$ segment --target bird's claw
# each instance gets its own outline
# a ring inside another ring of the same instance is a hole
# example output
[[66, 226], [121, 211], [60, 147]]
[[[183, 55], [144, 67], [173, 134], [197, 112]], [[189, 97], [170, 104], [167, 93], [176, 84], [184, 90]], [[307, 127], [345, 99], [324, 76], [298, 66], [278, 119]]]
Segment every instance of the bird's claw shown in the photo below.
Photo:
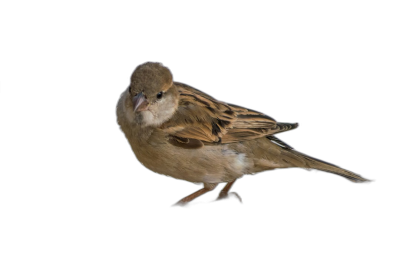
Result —
[[221, 192], [216, 200], [222, 200], [230, 197], [228, 196], [230, 195], [234, 195], [240, 202], [241, 204], [242, 202], [242, 200], [238, 193], [234, 192], [226, 193], [228, 192]]

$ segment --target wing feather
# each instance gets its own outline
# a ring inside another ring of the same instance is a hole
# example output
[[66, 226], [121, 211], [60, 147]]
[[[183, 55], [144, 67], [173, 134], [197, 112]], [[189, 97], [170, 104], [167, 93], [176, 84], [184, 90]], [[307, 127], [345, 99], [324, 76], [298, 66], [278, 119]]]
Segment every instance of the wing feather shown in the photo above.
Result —
[[[262, 113], [253, 110], [219, 101], [197, 89], [181, 83], [175, 83], [180, 94], [179, 106], [174, 116], [160, 127], [165, 132], [171, 136], [170, 140], [181, 140], [180, 138], [191, 140], [191, 143], [198, 140], [206, 144], [217, 143], [230, 143], [237, 142], [259, 138], [296, 128], [298, 124], [282, 123], [278, 123], [272, 118]], [[201, 147], [196, 143], [196, 148]]]

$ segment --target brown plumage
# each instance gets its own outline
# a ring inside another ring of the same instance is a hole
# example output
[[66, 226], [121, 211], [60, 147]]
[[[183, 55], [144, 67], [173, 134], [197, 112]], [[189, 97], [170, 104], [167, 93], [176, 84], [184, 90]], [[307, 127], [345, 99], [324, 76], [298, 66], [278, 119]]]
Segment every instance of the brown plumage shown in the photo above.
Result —
[[298, 123], [280, 123], [265, 114], [249, 109], [219, 101], [208, 95], [190, 86], [173, 81], [171, 72], [161, 64], [148, 62], [137, 67], [131, 77], [131, 84], [122, 94], [117, 106], [117, 112], [118, 122], [139, 161], [150, 170], [179, 179], [183, 179], [191, 182], [204, 183], [204, 188], [181, 200], [177, 204], [184, 204], [205, 193], [214, 189], [218, 183], [228, 182], [227, 186], [221, 191], [219, 199], [229, 196], [228, 192], [234, 182], [245, 174], [251, 174], [271, 169], [296, 167], [321, 170], [342, 176], [354, 182], [363, 182], [370, 181], [356, 174], [331, 164], [306, 155], [296, 151], [290, 146], [276, 137], [275, 134], [297, 128]]

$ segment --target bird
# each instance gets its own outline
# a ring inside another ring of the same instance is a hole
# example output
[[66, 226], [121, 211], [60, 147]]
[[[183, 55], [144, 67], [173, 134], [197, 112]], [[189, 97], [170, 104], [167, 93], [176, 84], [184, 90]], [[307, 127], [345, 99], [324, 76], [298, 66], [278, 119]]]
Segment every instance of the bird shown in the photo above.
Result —
[[251, 109], [220, 101], [205, 93], [186, 84], [174, 81], [171, 71], [161, 63], [155, 62], [146, 62], [136, 67], [131, 76], [129, 86], [123, 91], [117, 104], [116, 110], [118, 123], [139, 162], [152, 171], [161, 174], [190, 182], [204, 184], [203, 188], [179, 200], [176, 205], [184, 206], [196, 198], [214, 189], [219, 183], [226, 183], [225, 187], [220, 191], [217, 200], [225, 199], [234, 194], [241, 201], [240, 196], [236, 193], [229, 192], [233, 184], [242, 176], [280, 168], [296, 168], [314, 169], [335, 174], [346, 178], [352, 182], [358, 183], [371, 181], [353, 172], [341, 168], [337, 166], [299, 152], [276, 136], [277, 134], [298, 128], [298, 123], [281, 123], [262, 113]]

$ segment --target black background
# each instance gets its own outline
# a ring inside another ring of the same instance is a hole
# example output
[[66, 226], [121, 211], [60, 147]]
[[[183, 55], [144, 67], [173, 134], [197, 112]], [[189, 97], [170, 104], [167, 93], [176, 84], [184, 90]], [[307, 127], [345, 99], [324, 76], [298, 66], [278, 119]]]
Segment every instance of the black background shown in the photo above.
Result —
[[[351, 231], [356, 237], [366, 241], [365, 248], [372, 248], [369, 237], [384, 235], [395, 223], [397, 191], [395, 186], [396, 174], [389, 172], [392, 142], [388, 142], [383, 135], [389, 127], [382, 121], [393, 111], [387, 107], [387, 90], [393, 89], [388, 81], [395, 71], [389, 67], [390, 59], [388, 33], [383, 31], [374, 16], [360, 17], [352, 13], [340, 12], [332, 14], [285, 16], [280, 17], [256, 16], [245, 24], [239, 19], [219, 23], [208, 29], [200, 21], [185, 28], [184, 21], [175, 27], [154, 19], [156, 26], [143, 28], [143, 21], [135, 18], [117, 24], [95, 21], [79, 24], [71, 29], [69, 23], [48, 34], [51, 41], [44, 43], [42, 48], [52, 48], [48, 77], [54, 78], [53, 85], [63, 93], [56, 99], [68, 102], [58, 114], [63, 117], [63, 126], [50, 134], [55, 138], [54, 147], [63, 157], [54, 156], [58, 169], [46, 179], [30, 181], [46, 193], [39, 196], [43, 203], [36, 208], [54, 214], [53, 221], [61, 221], [70, 226], [86, 225], [88, 231], [112, 230], [117, 235], [161, 232], [191, 234], [197, 231], [200, 237], [242, 235], [263, 236], [264, 240], [270, 235], [317, 236], [333, 238], [336, 234]], [[137, 65], [146, 61], [159, 61], [170, 68], [176, 81], [184, 82], [205, 91], [219, 99], [262, 111], [280, 121], [300, 122], [300, 129], [279, 136], [300, 151], [331, 162], [375, 181], [369, 184], [354, 184], [338, 176], [321, 172], [290, 169], [268, 172], [240, 179], [233, 188], [243, 199], [242, 205], [233, 200], [209, 204], [221, 187], [199, 199], [190, 207], [178, 209], [168, 208], [172, 203], [200, 187], [195, 185], [154, 174], [144, 168], [137, 162], [116, 122], [115, 107], [119, 94], [127, 87], [130, 74]]]

